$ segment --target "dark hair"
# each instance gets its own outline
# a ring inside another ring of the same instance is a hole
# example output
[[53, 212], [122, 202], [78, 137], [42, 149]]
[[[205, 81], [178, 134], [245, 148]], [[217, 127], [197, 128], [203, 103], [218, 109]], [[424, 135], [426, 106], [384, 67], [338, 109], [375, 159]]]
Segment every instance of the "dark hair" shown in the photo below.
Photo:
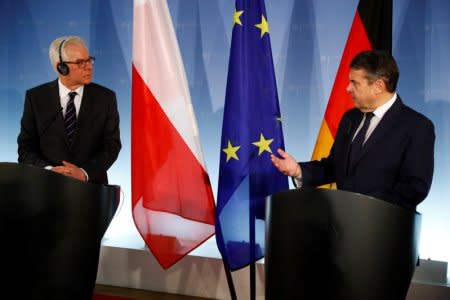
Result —
[[379, 50], [370, 50], [361, 52], [355, 56], [351, 62], [350, 67], [352, 69], [358, 70], [362, 69], [366, 71], [366, 77], [371, 83], [378, 79], [382, 79], [386, 85], [386, 89], [390, 92], [395, 92], [399, 76], [399, 70], [397, 64], [391, 54], [385, 51]]

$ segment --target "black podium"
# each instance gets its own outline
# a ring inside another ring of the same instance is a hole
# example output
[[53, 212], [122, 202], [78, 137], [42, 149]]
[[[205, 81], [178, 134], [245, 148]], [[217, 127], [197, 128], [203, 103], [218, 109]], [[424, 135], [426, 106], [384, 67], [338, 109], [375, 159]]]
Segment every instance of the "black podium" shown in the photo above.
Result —
[[343, 191], [319, 189], [301, 189], [286, 191], [274, 194], [267, 199], [266, 214], [266, 253], [265, 257], [266, 291], [266, 299], [299, 299], [374, 300], [405, 299], [418, 258], [418, 244], [421, 220], [421, 215], [375, 198]]
[[0, 251], [1, 271], [4, 279], [0, 281], [2, 295], [12, 295], [12, 299], [91, 299], [96, 277], [101, 240], [117, 208], [120, 198], [120, 187], [86, 183], [36, 167], [12, 163], [0, 163], [0, 234], [1, 242]]

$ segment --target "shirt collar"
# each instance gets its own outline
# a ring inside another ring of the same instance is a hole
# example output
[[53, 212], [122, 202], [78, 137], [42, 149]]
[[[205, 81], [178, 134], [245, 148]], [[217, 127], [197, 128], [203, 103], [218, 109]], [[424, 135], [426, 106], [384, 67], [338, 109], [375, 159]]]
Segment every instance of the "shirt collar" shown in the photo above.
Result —
[[74, 90], [73, 91], [67, 88], [61, 81], [62, 80], [58, 79], [59, 93], [59, 94], [61, 98], [66, 97], [69, 93], [74, 91], [75, 93], [76, 91], [77, 95], [82, 96], [84, 88], [84, 85], [81, 86]]
[[384, 115], [391, 107], [394, 103], [398, 97], [397, 98], [397, 93], [394, 93], [394, 94], [391, 99], [373, 111], [373, 113], [377, 118], [381, 119]]

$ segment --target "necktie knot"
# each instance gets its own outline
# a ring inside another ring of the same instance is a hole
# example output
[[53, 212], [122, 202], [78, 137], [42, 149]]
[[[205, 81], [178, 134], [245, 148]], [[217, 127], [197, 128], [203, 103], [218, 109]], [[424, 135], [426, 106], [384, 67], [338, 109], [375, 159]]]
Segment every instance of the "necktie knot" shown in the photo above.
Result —
[[366, 113], [365, 114], [366, 119], [365, 122], [370, 122], [370, 121], [374, 115], [374, 113], [372, 112], [368, 112]]
[[74, 99], [77, 94], [77, 92], [70, 92], [68, 93], [69, 97], [69, 101]]

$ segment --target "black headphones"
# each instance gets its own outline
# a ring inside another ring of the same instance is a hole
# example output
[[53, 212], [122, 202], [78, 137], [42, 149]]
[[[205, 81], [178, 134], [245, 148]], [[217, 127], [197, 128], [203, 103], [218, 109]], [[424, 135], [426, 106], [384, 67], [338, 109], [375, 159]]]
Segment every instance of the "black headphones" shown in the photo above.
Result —
[[69, 74], [69, 69], [68, 65], [64, 62], [63, 63], [62, 54], [62, 49], [63, 45], [66, 40], [62, 40], [62, 41], [59, 46], [59, 52], [58, 50], [59, 56], [59, 62], [57, 65], [57, 70], [61, 75], [65, 76]]

